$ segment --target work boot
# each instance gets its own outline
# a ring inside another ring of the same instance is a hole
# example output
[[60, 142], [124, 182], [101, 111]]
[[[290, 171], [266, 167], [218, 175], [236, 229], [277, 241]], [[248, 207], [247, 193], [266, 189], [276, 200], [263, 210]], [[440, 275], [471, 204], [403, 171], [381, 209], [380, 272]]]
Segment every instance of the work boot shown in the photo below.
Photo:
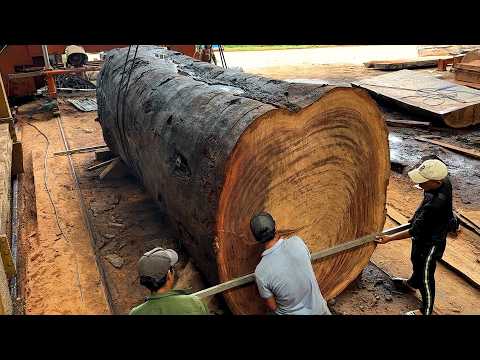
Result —
[[397, 289], [405, 293], [412, 293], [416, 292], [416, 289], [409, 285], [407, 279], [399, 278], [392, 278], [394, 285]]

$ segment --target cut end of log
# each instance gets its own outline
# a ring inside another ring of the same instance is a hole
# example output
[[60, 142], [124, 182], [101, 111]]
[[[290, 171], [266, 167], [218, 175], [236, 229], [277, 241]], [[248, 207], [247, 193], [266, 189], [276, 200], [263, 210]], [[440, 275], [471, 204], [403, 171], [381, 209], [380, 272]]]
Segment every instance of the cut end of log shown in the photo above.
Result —
[[[226, 180], [221, 194], [217, 220], [217, 262], [220, 281], [226, 281], [253, 271], [260, 260], [263, 246], [255, 241], [249, 227], [251, 217], [261, 211], [267, 211], [276, 219], [277, 231], [292, 233], [303, 238], [312, 253], [380, 230], [384, 226], [386, 190], [390, 165], [385, 123], [376, 105], [362, 90], [347, 88], [334, 88], [315, 103], [294, 114], [284, 110], [273, 110], [256, 119], [242, 135], [227, 163]], [[375, 247], [373, 243], [360, 248], [348, 251], [315, 263], [314, 268], [322, 293], [326, 299], [331, 299], [341, 292], [364, 269]], [[231, 311], [241, 314], [257, 314], [265, 311], [254, 284], [241, 288], [229, 290], [224, 294]]]

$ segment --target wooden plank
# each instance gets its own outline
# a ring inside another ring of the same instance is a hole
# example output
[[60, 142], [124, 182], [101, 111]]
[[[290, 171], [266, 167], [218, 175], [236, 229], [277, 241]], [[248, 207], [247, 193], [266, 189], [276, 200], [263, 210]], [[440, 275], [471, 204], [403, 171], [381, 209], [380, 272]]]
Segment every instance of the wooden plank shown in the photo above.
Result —
[[457, 67], [455, 70], [455, 79], [459, 81], [467, 82], [471, 83], [478, 84], [480, 83], [480, 72], [478, 71], [474, 71], [463, 69]]
[[477, 211], [471, 211], [460, 209], [455, 212], [455, 213], [459, 219], [459, 220], [464, 226], [477, 233], [477, 235], [480, 235], [480, 211], [476, 210]]
[[433, 57], [434, 58], [428, 57], [430, 58], [403, 59], [391, 60], [380, 60], [370, 61], [363, 64], [368, 68], [372, 68], [380, 70], [399, 70], [406, 69], [421, 68], [436, 67], [439, 60], [443, 58]]
[[106, 166], [112, 162], [116, 159], [119, 159], [117, 158], [113, 158], [115, 159], [111, 159], [104, 162], [102, 162], [98, 164], [88, 167], [86, 170], [89, 171], [95, 170]]
[[99, 175], [99, 180], [103, 180], [107, 178], [120, 178], [128, 175], [128, 170], [127, 168], [121, 160], [121, 159], [117, 157], [117, 158], [113, 159], [107, 166]]
[[441, 141], [430, 139], [423, 137], [415, 137], [416, 140], [429, 143], [443, 147], [451, 150], [458, 153], [478, 159], [480, 159], [480, 152], [474, 149], [469, 149], [458, 146]]
[[11, 171], [13, 176], [16, 175], [20, 174], [24, 172], [23, 161], [23, 150], [22, 143], [20, 142], [14, 142], [12, 145], [12, 169]]
[[54, 153], [54, 155], [58, 156], [59, 155], [63, 155], [88, 152], [93, 152], [98, 149], [101, 149], [109, 147], [106, 145], [97, 145], [99, 146], [85, 147], [81, 148], [71, 149], [68, 151], [62, 151]]
[[[473, 286], [480, 289], [480, 264], [476, 261], [477, 257], [472, 248], [467, 241], [463, 240], [461, 236], [453, 237], [448, 234], [446, 248], [442, 257], [439, 261], [466, 280]], [[387, 206], [387, 214], [391, 219], [400, 224], [405, 224], [410, 220], [390, 206]], [[469, 232], [469, 230], [464, 230], [464, 232]]]
[[404, 120], [387, 119], [386, 121], [387, 125], [395, 127], [405, 127], [414, 128], [419, 127], [426, 128], [430, 128], [432, 124], [431, 122], [420, 121]]
[[475, 61], [466, 62], [462, 62], [456, 65], [456, 69], [470, 70], [476, 72], [480, 72], [480, 60], [473, 60]]
[[391, 102], [410, 111], [441, 120], [450, 127], [461, 128], [480, 123], [480, 91], [466, 87], [422, 73], [408, 70], [402, 70], [396, 72], [352, 82], [353, 86], [365, 89], [375, 97]]
[[0, 256], [1, 256], [7, 278], [9, 279], [13, 278], [16, 274], [16, 268], [12, 255], [8, 239], [6, 235], [1, 233], [0, 238]]
[[454, 79], [453, 82], [459, 85], [473, 88], [478, 89], [480, 90], [480, 83], [475, 83], [463, 81]]

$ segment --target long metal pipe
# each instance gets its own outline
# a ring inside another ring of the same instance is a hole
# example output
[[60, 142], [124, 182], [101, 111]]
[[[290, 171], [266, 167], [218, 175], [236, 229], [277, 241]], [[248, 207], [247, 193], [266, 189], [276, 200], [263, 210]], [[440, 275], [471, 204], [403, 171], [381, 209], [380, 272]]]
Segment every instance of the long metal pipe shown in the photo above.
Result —
[[49, 70], [53, 68], [52, 67], [50, 63], [48, 53], [48, 49], [47, 45], [41, 45], [42, 49], [43, 56], [45, 65], [45, 69]]
[[[13, 178], [12, 185], [12, 210], [11, 219], [12, 217], [11, 226], [11, 251], [14, 264], [17, 269], [18, 269], [17, 256], [17, 248], [18, 226], [18, 215], [17, 211], [18, 207], [18, 174]], [[16, 300], [18, 292], [17, 291], [17, 283], [18, 271], [17, 272], [17, 276], [13, 277], [10, 283], [10, 289], [12, 300]]]

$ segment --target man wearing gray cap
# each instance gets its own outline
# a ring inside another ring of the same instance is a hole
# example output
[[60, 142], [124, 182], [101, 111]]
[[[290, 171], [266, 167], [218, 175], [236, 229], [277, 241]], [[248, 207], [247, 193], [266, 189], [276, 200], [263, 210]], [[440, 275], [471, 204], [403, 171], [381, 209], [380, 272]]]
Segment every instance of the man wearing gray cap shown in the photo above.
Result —
[[448, 232], [455, 232], [458, 227], [452, 206], [452, 186], [447, 176], [448, 172], [447, 166], [440, 159], [430, 157], [408, 173], [411, 180], [420, 188], [424, 190], [424, 198], [410, 222], [411, 228], [394, 235], [377, 236], [377, 242], [383, 244], [412, 237], [411, 259], [413, 267], [413, 273], [409, 279], [394, 279], [395, 284], [406, 291], [420, 290], [422, 298], [422, 309], [408, 312], [407, 315], [432, 315], [435, 293], [435, 277], [436, 261], [442, 258], [445, 249]]
[[178, 261], [178, 254], [173, 250], [158, 247], [142, 255], [138, 263], [138, 270], [140, 278], [140, 284], [144, 286], [150, 290], [151, 294], [144, 303], [134, 308], [130, 311], [130, 315], [209, 315], [208, 307], [197, 297], [189, 294], [184, 290], [172, 290], [175, 282], [174, 266]]
[[311, 262], [311, 255], [309, 249], [300, 237], [293, 236], [285, 240], [276, 233], [275, 222], [271, 215], [267, 213], [260, 213], [252, 218], [250, 224], [251, 230], [256, 240], [265, 245], [261, 260], [255, 270], [255, 277], [259, 293], [264, 300], [268, 308], [277, 315], [331, 315], [328, 307], [320, 291]]

